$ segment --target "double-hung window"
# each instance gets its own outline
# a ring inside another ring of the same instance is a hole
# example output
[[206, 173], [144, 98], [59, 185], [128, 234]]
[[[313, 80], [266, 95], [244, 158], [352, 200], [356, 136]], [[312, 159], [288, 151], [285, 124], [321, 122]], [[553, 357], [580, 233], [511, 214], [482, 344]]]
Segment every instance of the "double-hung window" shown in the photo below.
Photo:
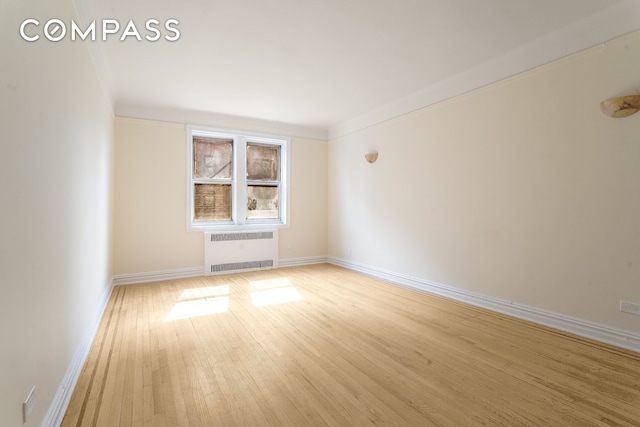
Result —
[[200, 129], [188, 127], [188, 180], [187, 199], [188, 229], [205, 231], [218, 229], [261, 228], [265, 226], [281, 226], [287, 224], [288, 214], [288, 147], [289, 139], [285, 138]]

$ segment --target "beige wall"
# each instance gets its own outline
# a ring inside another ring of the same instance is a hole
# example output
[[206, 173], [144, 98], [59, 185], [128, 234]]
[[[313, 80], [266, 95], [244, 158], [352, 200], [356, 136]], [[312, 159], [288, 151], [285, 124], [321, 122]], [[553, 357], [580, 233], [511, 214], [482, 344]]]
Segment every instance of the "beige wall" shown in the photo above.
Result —
[[[281, 261], [302, 258], [325, 257], [327, 253], [327, 177], [328, 167], [327, 163], [328, 147], [327, 142], [309, 139], [293, 138], [291, 148], [291, 177], [290, 181], [291, 213], [290, 227], [282, 229], [279, 234], [279, 254]], [[291, 248], [287, 248], [290, 242]]]
[[185, 125], [130, 119], [117, 118], [115, 124], [115, 154], [114, 158], [115, 176], [114, 227], [114, 271], [116, 275], [123, 274], [151, 272], [203, 266], [203, 242], [201, 234], [186, 232], [186, 136]]
[[[636, 92], [640, 87], [640, 32], [443, 103], [330, 141], [329, 148], [329, 255], [415, 277], [629, 331], [640, 332], [637, 316], [619, 313], [619, 300], [640, 301], [640, 117], [613, 119], [604, 116], [597, 107], [602, 99]], [[363, 156], [372, 148], [380, 151], [377, 163], [368, 165]]]
[[70, 1], [27, 2], [19, 0], [0, 1], [0, 37], [2, 48], [2, 64], [0, 68], [0, 126], [2, 139], [0, 161], [0, 337], [0, 426], [22, 426], [22, 403], [32, 386], [36, 387], [34, 409], [26, 426], [40, 426], [55, 397], [69, 388], [67, 373], [73, 361], [78, 361], [92, 338], [93, 329], [110, 290], [111, 269], [110, 246], [110, 209], [113, 115], [96, 76], [96, 72], [86, 43], [63, 41], [55, 44], [47, 41], [28, 43], [20, 38], [15, 24], [29, 17], [44, 20], [54, 16], [66, 22], [75, 18]]
[[[117, 118], [115, 128], [115, 204], [114, 269], [116, 275], [156, 272], [188, 268], [203, 267], [203, 237], [201, 232], [186, 232], [186, 126], [182, 124], [124, 118]], [[291, 147], [291, 226], [280, 231], [280, 259], [326, 256], [327, 142], [294, 138]]]

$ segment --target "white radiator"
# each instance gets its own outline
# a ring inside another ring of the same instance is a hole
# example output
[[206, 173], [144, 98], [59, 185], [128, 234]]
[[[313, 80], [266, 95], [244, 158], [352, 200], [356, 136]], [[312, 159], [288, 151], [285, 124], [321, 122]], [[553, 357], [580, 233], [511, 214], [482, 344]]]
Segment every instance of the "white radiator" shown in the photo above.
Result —
[[278, 230], [269, 230], [267, 231], [229, 232], [213, 233], [204, 233], [205, 275], [221, 274], [242, 271], [273, 269], [278, 267]]

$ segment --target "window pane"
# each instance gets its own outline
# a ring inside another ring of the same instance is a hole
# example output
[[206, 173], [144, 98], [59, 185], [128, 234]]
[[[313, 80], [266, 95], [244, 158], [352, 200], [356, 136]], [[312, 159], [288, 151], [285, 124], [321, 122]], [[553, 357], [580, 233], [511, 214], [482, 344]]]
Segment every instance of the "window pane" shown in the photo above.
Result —
[[231, 185], [221, 184], [195, 184], [194, 191], [194, 221], [232, 220], [232, 208]]
[[194, 178], [199, 179], [232, 179], [233, 144], [233, 139], [193, 136], [194, 162]]
[[258, 186], [250, 185], [248, 188], [248, 192], [247, 219], [275, 219], [279, 218], [279, 202], [278, 198], [279, 188], [276, 186]]
[[249, 144], [247, 146], [247, 180], [274, 181], [279, 181], [279, 156], [280, 146], [268, 146]]

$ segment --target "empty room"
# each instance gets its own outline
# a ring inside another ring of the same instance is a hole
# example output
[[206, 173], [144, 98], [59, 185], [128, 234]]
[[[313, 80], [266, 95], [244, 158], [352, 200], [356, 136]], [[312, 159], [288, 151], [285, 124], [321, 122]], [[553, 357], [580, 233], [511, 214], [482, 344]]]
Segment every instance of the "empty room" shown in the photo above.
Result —
[[640, 113], [640, 30], [640, 3], [635, 0], [353, 0], [188, 0], [0, 0], [0, 119], [2, 139], [0, 194], [0, 426], [368, 426], [640, 426]]

